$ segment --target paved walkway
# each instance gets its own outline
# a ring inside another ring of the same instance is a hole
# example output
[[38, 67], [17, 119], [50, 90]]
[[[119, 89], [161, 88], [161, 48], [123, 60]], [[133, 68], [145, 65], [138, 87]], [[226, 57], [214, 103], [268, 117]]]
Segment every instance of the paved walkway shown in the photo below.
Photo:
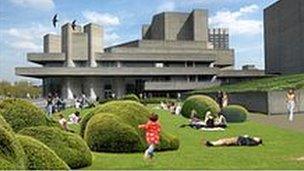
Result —
[[249, 119], [255, 121], [259, 123], [275, 125], [282, 128], [290, 129], [302, 132], [304, 132], [304, 114], [298, 114], [294, 115], [294, 121], [290, 122], [288, 119], [287, 114], [283, 115], [274, 115], [270, 116], [261, 114], [250, 114], [249, 117]]

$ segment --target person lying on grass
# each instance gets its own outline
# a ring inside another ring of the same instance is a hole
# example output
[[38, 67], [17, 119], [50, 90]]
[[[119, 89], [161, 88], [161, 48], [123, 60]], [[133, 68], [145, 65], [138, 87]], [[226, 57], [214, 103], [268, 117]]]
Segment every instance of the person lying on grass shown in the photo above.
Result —
[[189, 127], [198, 129], [205, 128], [225, 128], [227, 127], [227, 123], [225, 118], [221, 113], [219, 114], [220, 116], [219, 118], [215, 118], [210, 111], [207, 111], [205, 117], [204, 121], [201, 121], [196, 113], [192, 114], [191, 115], [191, 119], [188, 121], [191, 123], [187, 124], [184, 124], [179, 127], [184, 127], [189, 126]]
[[139, 125], [138, 128], [143, 129], [145, 130], [146, 134], [146, 140], [148, 144], [149, 145], [147, 150], [145, 151], [144, 156], [145, 159], [151, 159], [154, 157], [154, 153], [155, 147], [159, 142], [160, 137], [159, 135], [161, 130], [161, 126], [159, 122], [158, 121], [158, 115], [154, 113], [153, 112], [149, 119], [149, 121], [145, 124]]
[[262, 139], [258, 137], [251, 137], [247, 135], [243, 135], [245, 136], [240, 136], [236, 137], [226, 138], [220, 139], [216, 141], [206, 141], [205, 145], [209, 147], [226, 146], [257, 146], [261, 144], [262, 146]]

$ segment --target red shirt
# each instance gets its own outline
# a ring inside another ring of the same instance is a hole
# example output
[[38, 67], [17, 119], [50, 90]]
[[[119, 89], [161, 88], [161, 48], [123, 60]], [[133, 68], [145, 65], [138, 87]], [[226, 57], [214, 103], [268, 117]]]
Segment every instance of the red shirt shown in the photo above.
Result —
[[141, 128], [145, 129], [146, 133], [146, 140], [148, 144], [158, 144], [159, 142], [160, 137], [159, 136], [161, 127], [159, 122], [155, 122], [149, 121], [147, 123], [143, 125], [139, 125], [139, 128]]

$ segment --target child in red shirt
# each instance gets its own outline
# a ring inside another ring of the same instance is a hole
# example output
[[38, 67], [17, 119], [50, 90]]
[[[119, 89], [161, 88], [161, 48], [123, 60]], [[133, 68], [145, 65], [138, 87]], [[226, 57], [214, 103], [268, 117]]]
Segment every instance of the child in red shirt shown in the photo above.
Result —
[[145, 124], [137, 126], [141, 129], [144, 129], [146, 132], [146, 140], [149, 145], [148, 149], [145, 152], [144, 157], [152, 159], [154, 155], [155, 146], [159, 143], [160, 136], [159, 136], [161, 128], [160, 124], [158, 121], [158, 115], [153, 113], [150, 117], [148, 122]]

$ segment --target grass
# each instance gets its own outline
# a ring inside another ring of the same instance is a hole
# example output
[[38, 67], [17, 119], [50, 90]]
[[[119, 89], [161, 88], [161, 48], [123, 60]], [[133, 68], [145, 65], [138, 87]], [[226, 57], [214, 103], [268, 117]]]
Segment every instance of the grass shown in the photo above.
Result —
[[[223, 132], [203, 132], [198, 130], [194, 130], [190, 128], [177, 128], [180, 125], [188, 121], [181, 117], [173, 116], [165, 111], [157, 109], [152, 109], [160, 115], [160, 120], [163, 128], [179, 137], [181, 143], [179, 150], [167, 152], [157, 152], [154, 162], [147, 162], [142, 159], [142, 153], [123, 154], [103, 153], [94, 153], [93, 163], [90, 167], [84, 168], [89, 170], [102, 169], [300, 169], [304, 169], [304, 161], [297, 161], [298, 158], [304, 157], [304, 134], [299, 132], [295, 132], [283, 129], [273, 126], [259, 124], [252, 121], [239, 124], [231, 124], [229, 128]], [[215, 140], [219, 138], [242, 135], [247, 134], [262, 137], [265, 145], [257, 147], [225, 147], [209, 148], [201, 144], [206, 140]], [[84, 112], [88, 112], [87, 108]]]
[[231, 93], [234, 92], [256, 91], [265, 91], [284, 90], [292, 88], [298, 89], [303, 88], [304, 88], [304, 74], [293, 74], [295, 75], [290, 75], [274, 77], [270, 78], [260, 79], [252, 81], [248, 81], [235, 84], [216, 86], [200, 90], [197, 90], [190, 93], [191, 94], [207, 93], [216, 92], [220, 90]]

